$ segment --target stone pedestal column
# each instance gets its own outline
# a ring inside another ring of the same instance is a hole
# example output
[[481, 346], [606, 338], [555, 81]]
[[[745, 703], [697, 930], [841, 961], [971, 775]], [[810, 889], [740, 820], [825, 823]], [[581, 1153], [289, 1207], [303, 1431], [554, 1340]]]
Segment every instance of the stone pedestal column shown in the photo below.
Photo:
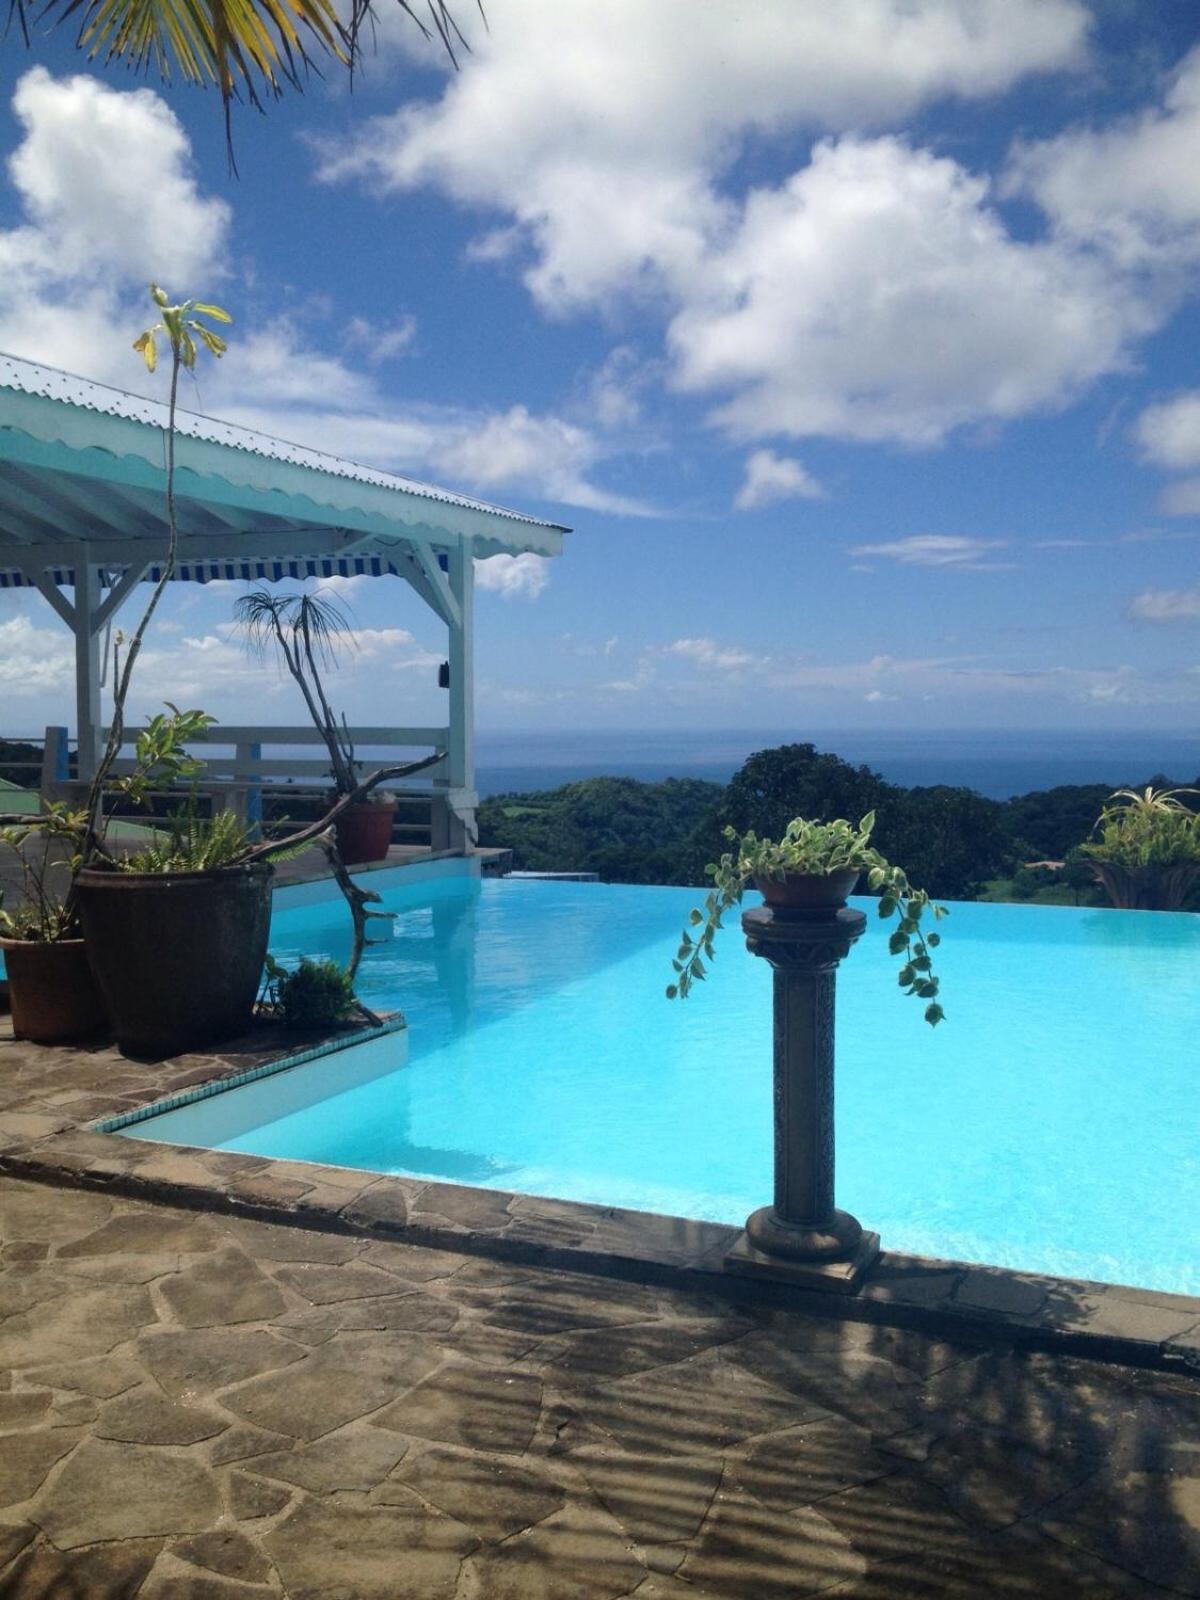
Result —
[[773, 968], [775, 1181], [773, 1205], [756, 1211], [726, 1259], [729, 1269], [836, 1291], [854, 1292], [879, 1252], [879, 1235], [865, 1232], [856, 1218], [834, 1206], [834, 1015], [836, 968], [865, 928], [866, 917], [856, 909], [804, 910], [764, 906], [743, 913], [742, 923], [750, 951], [767, 959]]

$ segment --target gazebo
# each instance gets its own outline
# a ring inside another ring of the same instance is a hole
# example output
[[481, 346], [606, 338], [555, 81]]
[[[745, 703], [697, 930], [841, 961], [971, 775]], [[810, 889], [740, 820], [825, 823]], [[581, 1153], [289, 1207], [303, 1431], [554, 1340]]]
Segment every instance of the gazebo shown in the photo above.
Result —
[[[445, 749], [434, 780], [444, 801], [448, 845], [466, 849], [473, 835], [474, 558], [530, 552], [549, 557], [561, 552], [564, 527], [182, 410], [176, 426], [176, 497], [179, 538], [175, 581], [197, 583], [223, 579], [273, 582], [361, 574], [405, 580], [448, 629], [448, 713], [445, 728], [378, 728], [359, 730], [362, 743]], [[75, 636], [77, 775], [86, 779], [94, 768], [103, 732], [100, 697], [101, 634], [139, 583], [157, 580], [168, 542], [163, 490], [168, 415], [166, 405], [0, 353], [0, 586], [37, 589]], [[286, 762], [261, 757], [262, 745], [283, 744], [308, 730], [262, 728], [214, 729], [213, 738], [237, 745], [236, 771], [247, 783], [284, 770]], [[317, 770], [318, 762], [289, 764]]]

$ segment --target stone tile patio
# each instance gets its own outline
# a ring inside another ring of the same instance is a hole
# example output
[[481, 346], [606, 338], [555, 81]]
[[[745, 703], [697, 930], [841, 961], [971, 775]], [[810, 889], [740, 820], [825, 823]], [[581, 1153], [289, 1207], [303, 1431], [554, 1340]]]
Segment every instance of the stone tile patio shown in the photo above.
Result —
[[740, 1230], [686, 1219], [232, 1152], [143, 1141], [101, 1129], [183, 1100], [205, 1096], [245, 1077], [291, 1069], [288, 1063], [337, 1053], [402, 1025], [399, 1018], [302, 1041], [265, 1022], [215, 1055], [182, 1056], [153, 1064], [126, 1060], [111, 1046], [45, 1048], [14, 1040], [8, 1018], [0, 1016], [0, 1173], [201, 1209], [489, 1256], [493, 1259], [708, 1291], [735, 1301], [766, 1301], [810, 1313], [916, 1328], [941, 1336], [986, 1336], [1031, 1348], [1172, 1370], [1200, 1371], [1200, 1299], [1110, 1284], [1058, 1279], [1005, 1269], [884, 1253], [857, 1296], [745, 1281], [726, 1270], [725, 1257]]
[[643, 1214], [125, 1138], [94, 1125], [291, 1059], [297, 1046], [262, 1027], [222, 1055], [139, 1065], [106, 1048], [41, 1049], [16, 1042], [0, 1018], [0, 1598], [10, 1600], [625, 1600], [782, 1600], [817, 1594], [865, 1600], [1200, 1596], [1200, 1302], [1182, 1297], [886, 1254], [857, 1299], [729, 1280], [722, 1259], [737, 1230]]
[[414, 1245], [312, 1231], [5, 1178], [0, 1184], [0, 1595], [11, 1600], [581, 1600], [782, 1600], [814, 1594], [869, 1600], [998, 1596], [1091, 1600], [1200, 1594], [1200, 1387], [1191, 1379], [727, 1301], [711, 1294], [547, 1270]]

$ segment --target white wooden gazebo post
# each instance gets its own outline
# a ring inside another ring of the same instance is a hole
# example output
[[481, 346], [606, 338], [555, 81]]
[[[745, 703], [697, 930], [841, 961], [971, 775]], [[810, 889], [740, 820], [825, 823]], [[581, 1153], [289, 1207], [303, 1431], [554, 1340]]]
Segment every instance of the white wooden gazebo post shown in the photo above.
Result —
[[82, 547], [74, 568], [74, 614], [71, 622], [75, 649], [77, 762], [78, 779], [88, 782], [93, 776], [99, 756], [99, 736], [102, 725], [100, 686], [100, 624], [97, 620], [100, 595], [100, 570], [88, 562]]
[[449, 847], [455, 850], [468, 850], [474, 845], [476, 804], [474, 760], [474, 575], [473, 540], [465, 537], [450, 549], [448, 560], [448, 582], [457, 605], [458, 619], [449, 623], [449, 743], [447, 764], [449, 825]]

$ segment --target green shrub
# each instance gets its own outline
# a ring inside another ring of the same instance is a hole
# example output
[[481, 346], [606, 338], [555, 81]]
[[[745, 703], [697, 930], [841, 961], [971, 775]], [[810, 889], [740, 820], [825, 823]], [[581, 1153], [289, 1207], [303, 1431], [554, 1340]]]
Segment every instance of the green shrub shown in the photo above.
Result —
[[268, 956], [267, 969], [268, 975], [267, 996], [287, 1028], [308, 1029], [331, 1026], [347, 1020], [353, 1013], [357, 1004], [352, 980], [342, 967], [329, 958], [317, 960], [302, 956], [297, 967], [288, 971]]
[[1122, 790], [1113, 795], [1098, 819], [1093, 838], [1081, 847], [1081, 853], [1090, 859], [1128, 869], [1177, 866], [1200, 861], [1200, 813], [1193, 812], [1178, 799], [1180, 795], [1192, 795], [1196, 791], [1185, 789], [1166, 791], [1148, 787], [1143, 791]]

